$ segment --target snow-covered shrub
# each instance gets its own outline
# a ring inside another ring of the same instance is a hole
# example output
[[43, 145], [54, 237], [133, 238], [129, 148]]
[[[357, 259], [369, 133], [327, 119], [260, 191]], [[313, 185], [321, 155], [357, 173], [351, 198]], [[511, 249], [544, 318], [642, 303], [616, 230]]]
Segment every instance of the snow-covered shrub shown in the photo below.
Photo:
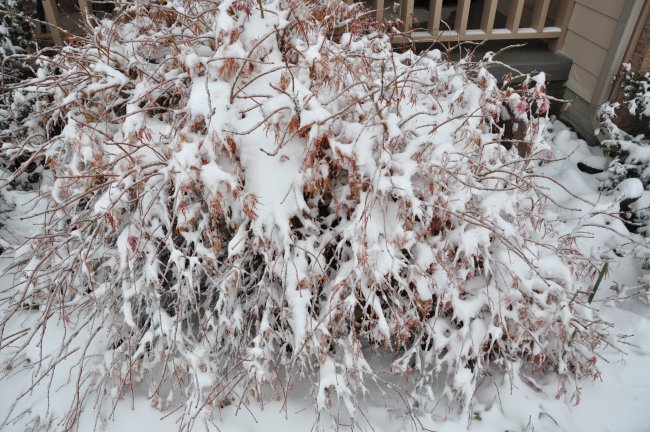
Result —
[[[118, 399], [142, 380], [153, 402], [162, 408], [185, 402], [185, 425], [191, 426], [198, 413], [229, 402], [287, 395], [297, 377], [313, 379], [317, 410], [344, 408], [352, 415], [363, 403], [366, 386], [374, 382], [402, 393], [410, 407], [428, 410], [439, 399], [466, 405], [486, 374], [520, 362], [535, 373], [554, 372], [565, 380], [596, 374], [593, 350], [600, 340], [598, 318], [586, 307], [577, 275], [596, 274], [598, 267], [577, 254], [571, 237], [557, 235], [544, 219], [545, 191], [537, 186], [535, 167], [549, 157], [543, 115], [548, 108], [543, 75], [527, 80], [524, 90], [500, 89], [482, 63], [450, 62], [438, 51], [397, 53], [391, 47], [390, 37], [372, 23], [366, 10], [337, 1], [176, 0], [165, 3], [142, 0], [118, 7], [114, 20], [104, 20], [85, 45], [69, 46], [22, 88], [40, 101], [27, 126], [36, 131], [2, 149], [14, 159], [24, 154], [46, 166], [41, 197], [47, 201], [42, 233], [15, 252], [18, 283], [5, 297], [12, 307], [2, 322], [9, 323], [18, 307], [39, 307], [44, 315], [60, 312], [70, 327], [69, 338], [92, 317], [108, 335], [104, 356], [84, 361], [85, 379], [65, 427], [71, 426], [90, 393]], [[503, 136], [508, 122], [518, 125], [519, 138]], [[391, 365], [388, 372], [367, 353], [374, 350]], [[387, 379], [387, 372], [407, 378], [396, 384]]]
[[[619, 100], [603, 104], [599, 110], [600, 130], [606, 137], [601, 143], [604, 154], [613, 158], [602, 178], [602, 189], [611, 194], [620, 202], [620, 214], [630, 231], [646, 237], [650, 234], [650, 193], [647, 189], [650, 182], [650, 143], [644, 134], [635, 134], [618, 122], [619, 113], [637, 119], [646, 131], [650, 125], [650, 73], [643, 74], [632, 71], [630, 64], [623, 64], [617, 78], [621, 91]], [[650, 270], [650, 245], [647, 239], [638, 239], [630, 243], [632, 252], [643, 261], [643, 270]], [[646, 274], [640, 278], [639, 282], [647, 294], [643, 297], [649, 298], [650, 276]]]
[[646, 124], [650, 118], [650, 73], [642, 74], [632, 71], [630, 64], [624, 64], [617, 77], [621, 92], [620, 100], [603, 104], [599, 110], [600, 131], [607, 137], [602, 140], [601, 146], [606, 155], [613, 157], [603, 184], [604, 189], [612, 190], [624, 179], [633, 177], [641, 179], [644, 185], [650, 184], [650, 170], [648, 170], [649, 155], [647, 138], [643, 135], [635, 135], [627, 131], [617, 123], [618, 112], [638, 118]]
[[599, 132], [603, 132], [606, 137], [601, 143], [604, 153], [613, 158], [603, 178], [602, 188], [611, 193], [625, 194], [630, 185], [634, 185], [634, 196], [621, 203], [621, 209], [623, 218], [628, 221], [629, 230], [646, 236], [650, 227], [650, 214], [648, 210], [649, 198], [644, 196], [644, 191], [650, 183], [650, 143], [644, 134], [635, 135], [627, 130], [617, 122], [618, 113], [622, 112], [626, 116], [637, 117], [643, 125], [650, 126], [650, 73], [643, 74], [632, 71], [630, 64], [624, 64], [617, 77], [621, 92], [620, 101], [604, 103], [599, 112], [601, 127]]
[[5, 136], [11, 136], [15, 130], [9, 130], [12, 123], [19, 122], [27, 117], [31, 105], [24, 100], [21, 94], [13, 91], [12, 85], [21, 80], [33, 75], [32, 70], [26, 60], [26, 54], [34, 50], [36, 46], [32, 39], [33, 26], [26, 14], [36, 3], [32, 0], [8, 0], [0, 2], [0, 140], [4, 141]]

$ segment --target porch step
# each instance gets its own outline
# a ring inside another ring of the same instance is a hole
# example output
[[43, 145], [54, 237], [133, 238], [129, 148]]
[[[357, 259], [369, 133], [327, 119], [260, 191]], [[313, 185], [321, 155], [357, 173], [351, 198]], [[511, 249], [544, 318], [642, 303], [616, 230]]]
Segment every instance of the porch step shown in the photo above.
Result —
[[[547, 94], [562, 99], [564, 84], [569, 77], [573, 61], [563, 53], [551, 51], [543, 41], [530, 40], [523, 47], [511, 48], [493, 58], [525, 74], [531, 74], [545, 71], [547, 82]], [[477, 47], [472, 43], [467, 42], [463, 44], [465, 48], [458, 48], [457, 44], [451, 43], [416, 43], [416, 50], [419, 52], [426, 49], [437, 48], [444, 52], [453, 47], [456, 47], [448, 52], [452, 60], [459, 60], [461, 55], [466, 56], [469, 50], [474, 49], [474, 60], [479, 60], [489, 51], [496, 52], [508, 46], [515, 45], [515, 41], [488, 41]], [[500, 65], [491, 65], [488, 70], [502, 83], [503, 79], [509, 72], [508, 68]]]
[[[494, 58], [495, 59], [523, 73], [527, 73], [545, 72], [548, 82], [558, 82], [563, 83], [568, 79], [573, 62], [570, 58], [559, 52], [552, 52], [542, 41], [530, 41], [524, 47], [508, 49]], [[490, 68], [490, 72], [500, 80], [508, 73], [508, 68], [498, 65], [494, 65]], [[488, 51], [497, 52], [501, 47], [487, 44], [477, 49], [477, 57], [484, 55]]]

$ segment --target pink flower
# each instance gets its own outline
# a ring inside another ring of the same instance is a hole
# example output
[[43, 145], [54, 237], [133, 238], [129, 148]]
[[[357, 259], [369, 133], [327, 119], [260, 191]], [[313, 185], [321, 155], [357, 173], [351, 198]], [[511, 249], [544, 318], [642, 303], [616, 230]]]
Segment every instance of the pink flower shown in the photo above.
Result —
[[528, 105], [526, 101], [522, 99], [520, 99], [517, 103], [515, 107], [515, 111], [520, 114], [525, 114], [528, 108]]

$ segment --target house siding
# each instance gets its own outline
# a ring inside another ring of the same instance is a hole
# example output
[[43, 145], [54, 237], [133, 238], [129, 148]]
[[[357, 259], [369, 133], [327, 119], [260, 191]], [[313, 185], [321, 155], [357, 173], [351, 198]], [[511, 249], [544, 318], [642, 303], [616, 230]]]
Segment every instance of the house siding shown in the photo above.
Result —
[[561, 51], [574, 60], [574, 64], [567, 82], [566, 86], [576, 94], [588, 102], [592, 101], [598, 79], [601, 75], [606, 57], [620, 17], [624, 2], [620, 0], [576, 0], [564, 43]]

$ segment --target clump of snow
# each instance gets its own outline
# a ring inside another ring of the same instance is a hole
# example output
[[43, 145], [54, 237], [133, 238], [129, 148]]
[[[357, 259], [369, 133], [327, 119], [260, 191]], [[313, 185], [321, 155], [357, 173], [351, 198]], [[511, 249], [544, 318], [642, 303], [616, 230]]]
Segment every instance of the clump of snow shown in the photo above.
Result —
[[629, 178], [624, 180], [616, 186], [616, 192], [624, 199], [637, 199], [641, 197], [644, 191], [644, 186], [640, 179], [636, 178]]

